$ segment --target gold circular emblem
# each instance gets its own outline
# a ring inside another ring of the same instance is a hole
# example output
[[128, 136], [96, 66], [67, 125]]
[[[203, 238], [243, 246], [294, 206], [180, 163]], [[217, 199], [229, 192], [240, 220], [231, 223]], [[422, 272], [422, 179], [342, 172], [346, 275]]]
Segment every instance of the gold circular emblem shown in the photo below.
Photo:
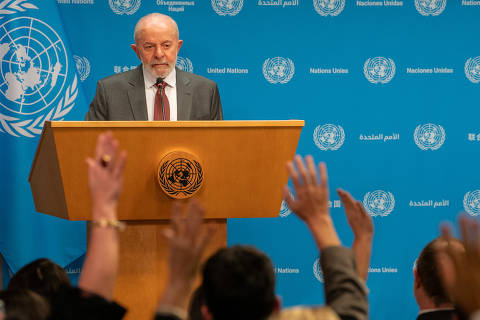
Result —
[[202, 186], [204, 175], [200, 161], [193, 155], [185, 152], [175, 151], [168, 154], [162, 158], [158, 167], [157, 174], [157, 179], [160, 186], [167, 195], [175, 199], [183, 199], [192, 197]]

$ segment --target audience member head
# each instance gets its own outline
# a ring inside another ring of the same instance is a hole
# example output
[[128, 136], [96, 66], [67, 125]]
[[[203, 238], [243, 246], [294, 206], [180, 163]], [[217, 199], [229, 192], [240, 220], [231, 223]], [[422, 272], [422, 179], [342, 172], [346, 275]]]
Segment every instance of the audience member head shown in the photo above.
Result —
[[263, 253], [253, 247], [245, 246], [233, 246], [233, 247], [221, 249], [206, 261], [203, 271], [203, 281], [202, 288], [205, 301], [205, 306], [201, 308], [204, 319], [225, 320], [247, 319], [256, 320], [265, 319], [280, 306], [275, 295], [275, 278], [273, 266], [269, 258]]
[[43, 258], [34, 261], [22, 268], [13, 276], [8, 285], [7, 290], [17, 290], [28, 289], [50, 300], [51, 300], [56, 293], [64, 286], [71, 286], [70, 281], [64, 269], [50, 260]]
[[172, 70], [175, 66], [178, 53], [182, 44], [182, 40], [179, 40], [179, 32], [177, 24], [173, 19], [166, 15], [158, 13], [152, 13], [141, 18], [137, 23], [135, 27], [134, 36], [135, 44], [132, 44], [132, 48], [135, 52], [143, 64], [147, 72], [153, 77], [158, 78], [158, 77], [165, 78]]
[[0, 293], [0, 301], [3, 301], [5, 312], [5, 320], [40, 320], [47, 319], [50, 313], [49, 305], [46, 299], [38, 294], [28, 290], [7, 290]]
[[[453, 308], [453, 304], [442, 283], [442, 277], [451, 278], [453, 270], [448, 264], [448, 260], [444, 252], [448, 244], [443, 238], [436, 238], [427, 244], [423, 249], [418, 257], [414, 271], [414, 291], [415, 297], [420, 308], [420, 310], [442, 308]], [[454, 250], [464, 251], [464, 248], [460, 241], [454, 239], [451, 244]]]
[[202, 287], [198, 287], [194, 292], [190, 300], [188, 311], [188, 319], [191, 320], [203, 320], [201, 309], [202, 305], [205, 303], [203, 291]]

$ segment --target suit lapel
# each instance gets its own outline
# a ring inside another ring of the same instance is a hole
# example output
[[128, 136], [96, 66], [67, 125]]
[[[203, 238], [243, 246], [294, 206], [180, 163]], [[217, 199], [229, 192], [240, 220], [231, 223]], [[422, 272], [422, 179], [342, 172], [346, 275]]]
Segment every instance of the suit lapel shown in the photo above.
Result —
[[177, 68], [176, 69], [176, 74], [177, 80], [176, 78], [177, 94], [177, 120], [191, 120], [192, 103], [192, 90], [189, 77], [187, 73]]
[[132, 87], [128, 90], [128, 94], [130, 105], [134, 118], [133, 120], [140, 121], [147, 121], [148, 119], [146, 103], [145, 88], [144, 80], [143, 75], [142, 65], [141, 65], [135, 69], [136, 72], [132, 73], [132, 76], [129, 80], [129, 82]]

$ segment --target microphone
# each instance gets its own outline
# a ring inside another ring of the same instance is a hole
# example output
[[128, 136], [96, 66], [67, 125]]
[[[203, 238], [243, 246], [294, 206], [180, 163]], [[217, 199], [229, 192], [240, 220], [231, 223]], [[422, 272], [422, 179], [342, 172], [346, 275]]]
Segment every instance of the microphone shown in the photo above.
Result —
[[158, 86], [162, 85], [163, 82], [163, 78], [159, 77], [156, 79], [156, 81], [154, 85], [158, 87]]

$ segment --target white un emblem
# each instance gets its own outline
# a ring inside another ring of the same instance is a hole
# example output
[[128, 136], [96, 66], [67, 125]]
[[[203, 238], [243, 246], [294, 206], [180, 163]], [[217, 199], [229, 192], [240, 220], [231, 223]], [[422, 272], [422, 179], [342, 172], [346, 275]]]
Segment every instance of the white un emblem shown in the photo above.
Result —
[[286, 201], [282, 201], [282, 202], [279, 214], [280, 217], [284, 218], [290, 215], [291, 213], [290, 209], [287, 204]]
[[480, 56], [476, 56], [478, 57], [468, 59], [465, 64], [465, 69], [464, 67], [466, 77], [473, 83], [479, 83], [480, 81]]
[[446, 0], [415, 0], [415, 6], [417, 10], [421, 15], [426, 16], [437, 16], [441, 14], [444, 10], [446, 6]]
[[324, 281], [322, 269], [321, 270], [320, 258], [317, 258], [314, 263], [313, 266], [313, 273], [315, 277], [319, 282], [323, 283]]
[[444, 144], [446, 136], [445, 131], [441, 125], [437, 125], [429, 123], [428, 124], [420, 125], [416, 127], [414, 134], [414, 140], [418, 147], [423, 150], [436, 150], [440, 148]]
[[68, 69], [68, 59], [64, 44], [55, 30], [43, 21], [30, 17], [18, 17], [3, 23], [0, 27], [0, 74], [1, 78], [0, 93], [0, 131], [16, 136], [33, 137], [41, 133], [44, 121], [51, 120], [62, 120], [69, 111], [73, 108], [77, 93], [77, 77], [65, 91], [65, 96], [61, 97], [67, 81]]
[[77, 71], [80, 76], [80, 79], [82, 82], [86, 80], [90, 74], [90, 64], [89, 60], [85, 57], [81, 57], [76, 55], [73, 55], [73, 59], [74, 59]]
[[313, 4], [315, 9], [317, 13], [323, 16], [336, 16], [340, 14], [343, 10], [345, 6], [345, 0], [313, 0]]
[[263, 72], [265, 79], [269, 82], [273, 84], [278, 84], [276, 83], [284, 84], [290, 81], [295, 73], [295, 69], [294, 64], [292, 60], [288, 58], [278, 57], [268, 58], [264, 61], [263, 68]]
[[187, 72], [193, 73], [193, 65], [190, 59], [183, 57], [177, 56], [176, 66], [180, 69]]
[[331, 151], [337, 150], [343, 145], [345, 138], [345, 133], [343, 129], [340, 125], [327, 124], [321, 125], [316, 127], [313, 134], [313, 138], [315, 143], [317, 147], [324, 151], [329, 150], [333, 150]]
[[135, 13], [139, 8], [141, 4], [141, 0], [108, 0], [110, 6], [112, 10], [115, 14], [122, 15], [126, 14], [127, 15], [131, 15]]
[[212, 7], [217, 14], [221, 16], [227, 16], [225, 15], [233, 16], [237, 15], [241, 10], [243, 6], [243, 0], [211, 0]]
[[396, 68], [395, 64], [393, 60], [389, 58], [379, 57], [376, 57], [367, 59], [364, 65], [364, 74], [368, 81], [375, 84], [380, 83], [384, 84], [391, 81], [395, 74]]
[[466, 212], [472, 216], [478, 216], [480, 213], [480, 190], [473, 190], [475, 191], [470, 191], [465, 194], [463, 202], [464, 208]]
[[386, 192], [382, 190], [374, 190], [376, 191], [366, 193], [363, 200], [363, 204], [366, 210], [372, 217], [379, 216], [385, 217], [390, 214], [393, 210], [395, 206], [395, 200], [393, 194], [390, 192]]

